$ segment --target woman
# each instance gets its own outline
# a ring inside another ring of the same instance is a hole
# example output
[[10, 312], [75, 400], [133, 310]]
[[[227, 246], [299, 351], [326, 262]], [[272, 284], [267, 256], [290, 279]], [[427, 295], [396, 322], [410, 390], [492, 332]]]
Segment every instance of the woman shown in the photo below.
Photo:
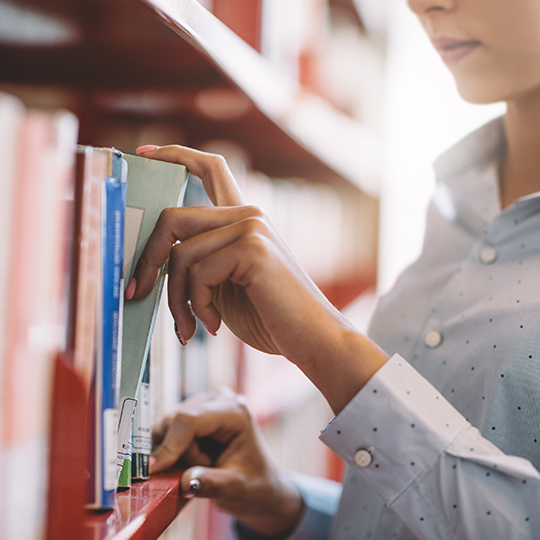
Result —
[[[367, 339], [326, 301], [295, 261], [261, 211], [246, 204], [223, 159], [181, 147], [143, 147], [138, 150], [145, 157], [183, 163], [202, 180], [215, 207], [166, 210], [149, 241], [125, 297], [140, 298], [149, 292], [160, 268], [169, 257], [169, 302], [183, 344], [193, 335], [195, 323], [189, 304], [211, 333], [216, 333], [222, 320], [245, 342], [266, 352], [284, 355], [307, 375], [325, 396], [337, 417], [321, 433], [321, 439], [349, 463], [340, 504], [333, 526], [331, 538], [490, 539], [538, 538], [540, 528], [540, 414], [539, 323], [540, 198], [540, 82], [540, 0], [408, 0], [454, 77], [461, 95], [472, 103], [507, 101], [507, 114], [466, 138], [437, 162], [438, 189], [428, 212], [424, 252], [380, 304]], [[237, 518], [245, 538], [326, 538], [332, 511], [312, 502], [312, 494], [279, 474], [270, 466], [241, 397], [223, 393], [193, 397], [178, 414], [155, 427], [159, 446], [153, 455], [153, 472], [161, 471], [182, 459], [189, 468], [181, 479], [184, 494], [211, 498]], [[213, 451], [202, 451], [199, 440], [213, 440]]]

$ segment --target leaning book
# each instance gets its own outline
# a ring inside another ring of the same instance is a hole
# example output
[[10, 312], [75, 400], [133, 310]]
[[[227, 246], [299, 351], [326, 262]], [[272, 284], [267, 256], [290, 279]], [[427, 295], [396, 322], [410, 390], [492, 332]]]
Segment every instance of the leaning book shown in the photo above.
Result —
[[[124, 260], [123, 277], [126, 284], [132, 279], [137, 263], [162, 211], [166, 208], [181, 206], [188, 176], [187, 169], [181, 165], [152, 160], [127, 154], [123, 156], [128, 165], [128, 182], [125, 227]], [[124, 308], [124, 325], [123, 330], [118, 435], [117, 475], [119, 475], [126, 460], [130, 460], [129, 440], [140, 387], [150, 346], [151, 339], [163, 286], [166, 270], [162, 269], [151, 293], [145, 298], [126, 301]]]

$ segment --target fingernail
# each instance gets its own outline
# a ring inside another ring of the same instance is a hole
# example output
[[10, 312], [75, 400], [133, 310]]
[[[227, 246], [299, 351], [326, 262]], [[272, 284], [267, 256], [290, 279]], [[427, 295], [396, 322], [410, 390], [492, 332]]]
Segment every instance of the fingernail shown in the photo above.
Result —
[[184, 346], [185, 346], [187, 342], [186, 341], [183, 337], [177, 326], [177, 325], [176, 321], [174, 325], [175, 333], [180, 343]]
[[137, 148], [136, 151], [137, 154], [141, 154], [146, 152], [150, 152], [158, 149], [159, 147], [160, 146], [152, 145], [144, 145]]
[[136, 289], [137, 283], [135, 278], [132, 278], [125, 291], [125, 297], [127, 300], [131, 300], [134, 296]]
[[217, 334], [213, 331], [203, 322], [203, 325], [204, 327], [207, 331], [209, 333], [213, 336], [217, 336]]
[[197, 479], [192, 479], [189, 484], [189, 488], [188, 492], [184, 494], [184, 498], [189, 499], [194, 497], [198, 491], [200, 487], [200, 481]]
[[149, 461], [149, 468], [151, 474], [152, 472], [152, 470], [156, 462], [156, 458], [152, 456], [150, 456]]

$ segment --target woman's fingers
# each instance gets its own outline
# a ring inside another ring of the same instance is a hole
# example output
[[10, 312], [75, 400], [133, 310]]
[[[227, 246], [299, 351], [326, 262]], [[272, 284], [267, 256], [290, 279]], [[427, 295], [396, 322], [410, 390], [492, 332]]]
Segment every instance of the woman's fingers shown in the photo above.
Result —
[[[179, 412], [158, 424], [154, 429], [154, 439], [162, 441], [151, 455], [151, 473], [157, 473], [163, 471], [175, 465], [181, 458], [185, 458], [188, 463], [198, 460], [198, 464], [210, 465], [219, 456], [213, 455], [218, 447], [220, 451], [239, 434], [245, 431], [250, 424], [250, 418], [242, 398], [229, 390], [221, 390], [214, 395], [204, 394], [191, 398], [183, 404]], [[212, 444], [207, 443], [214, 440]], [[193, 447], [198, 444], [198, 448]], [[205, 456], [200, 455], [205, 452]]]
[[154, 447], [158, 446], [162, 441], [169, 427], [173, 417], [171, 416], [167, 416], [160, 421], [154, 424], [152, 431], [152, 443]]
[[198, 177], [202, 180], [205, 190], [213, 204], [217, 206], [238, 206], [246, 204], [244, 198], [224, 158], [218, 155], [206, 153], [178, 145], [171, 145], [149, 150], [150, 146], [139, 147], [136, 152], [147, 158], [181, 164], [187, 167], [190, 173]]
[[261, 216], [262, 212], [258, 208], [248, 206], [244, 207], [224, 208], [191, 207], [166, 209], [162, 212], [139, 260], [134, 275], [136, 286], [135, 291], [128, 295], [128, 299], [135, 298], [142, 298], [149, 294], [154, 285], [160, 270], [169, 258], [172, 248], [178, 241], [182, 241], [207, 231], [218, 229], [252, 216]]
[[[207, 327], [211, 331], [216, 332], [221, 322], [221, 315], [217, 310], [214, 303], [215, 288], [229, 281], [242, 287], [237, 293], [243, 296], [236, 298], [242, 305], [230, 305], [236, 301], [233, 297], [228, 297], [228, 304], [221, 307], [233, 313], [234, 321], [229, 317], [227, 323], [232, 332], [247, 343], [256, 348], [275, 354], [279, 352], [263, 328], [261, 321], [257, 315], [257, 322], [250, 319], [258, 314], [249, 309], [249, 291], [253, 276], [256, 271], [257, 266], [262, 266], [267, 252], [273, 248], [270, 241], [262, 236], [258, 238], [250, 237], [241, 239], [206, 257], [189, 268], [189, 296], [191, 300], [191, 309]], [[178, 314], [177, 304], [181, 302], [175, 296], [174, 280], [170, 290], [169, 304], [174, 317]], [[182, 333], [190, 330], [189, 321], [186, 329], [183, 319], [177, 322]], [[257, 333], [252, 326], [254, 322], [257, 326]]]
[[[152, 473], [160, 472], [174, 466], [187, 449], [194, 439], [194, 435], [193, 428], [183, 415], [177, 415], [170, 420], [164, 429], [161, 425], [155, 432], [157, 436], [156, 438], [161, 440], [159, 445], [152, 454], [150, 468]], [[164, 433], [160, 430], [167, 429]]]
[[[239, 263], [246, 264], [249, 260], [249, 253], [240, 254], [239, 249], [250, 242], [256, 242], [256, 237], [269, 235], [269, 229], [260, 217], [251, 217], [217, 230], [208, 231], [177, 245], [172, 249], [169, 264], [169, 305], [174, 318], [183, 337], [189, 339], [195, 330], [195, 323], [191, 310], [203, 321], [209, 331], [215, 333], [220, 326], [221, 316], [214, 303], [215, 288], [228, 280], [231, 274], [237, 275], [235, 270]], [[241, 244], [231, 251], [225, 249], [237, 243]], [[235, 256], [231, 261], [226, 259], [230, 256]], [[191, 300], [191, 307], [187, 302]]]

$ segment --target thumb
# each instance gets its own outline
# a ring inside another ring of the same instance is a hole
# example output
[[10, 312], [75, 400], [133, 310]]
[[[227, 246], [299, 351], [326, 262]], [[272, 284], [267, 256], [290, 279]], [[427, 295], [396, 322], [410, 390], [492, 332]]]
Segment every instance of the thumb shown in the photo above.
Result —
[[230, 469], [212, 468], [199, 466], [195, 466], [185, 471], [182, 477], [181, 486], [182, 495], [186, 498], [199, 497], [219, 500], [220, 499], [234, 497], [242, 483], [239, 477], [239, 473]]

